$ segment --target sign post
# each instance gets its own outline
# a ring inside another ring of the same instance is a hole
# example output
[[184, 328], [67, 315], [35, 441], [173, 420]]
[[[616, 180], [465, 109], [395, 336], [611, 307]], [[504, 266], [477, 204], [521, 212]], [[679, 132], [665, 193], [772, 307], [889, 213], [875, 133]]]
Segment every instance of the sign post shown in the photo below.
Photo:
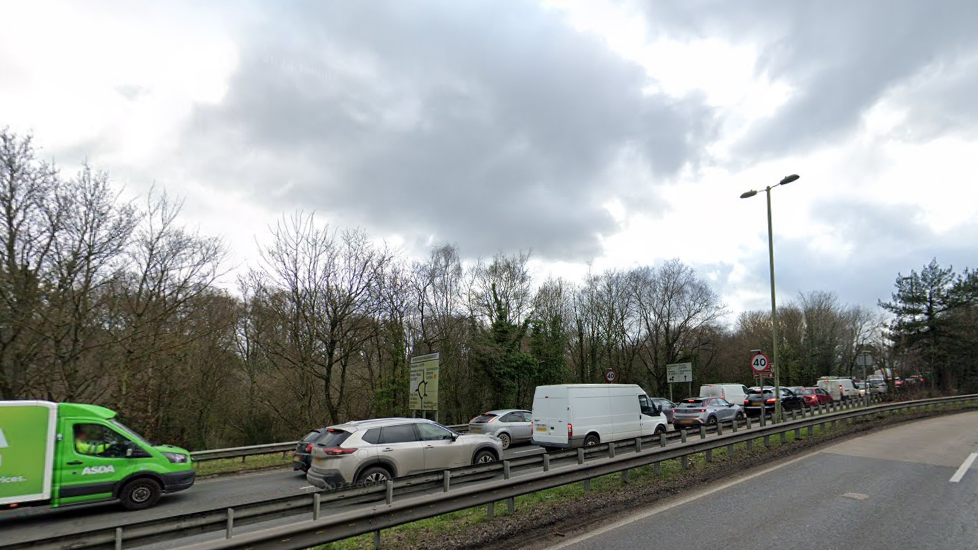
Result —
[[[753, 354], [750, 361], [752, 370], [754, 375], [758, 380], [758, 384], [763, 397], [763, 382], [764, 378], [773, 378], [772, 366], [767, 356], [759, 350], [752, 350]], [[765, 410], [762, 404], [761, 416], [765, 415]], [[780, 396], [775, 396], [776, 399], [780, 400]]]
[[413, 411], [422, 410], [422, 417], [426, 416], [424, 411], [435, 411], [435, 420], [438, 421], [438, 403], [439, 353], [434, 353], [411, 358], [410, 365], [410, 383], [409, 408]]
[[670, 401], [673, 401], [673, 396], [672, 383], [685, 382], [689, 383], [688, 393], [691, 393], [692, 367], [691, 361], [686, 363], [669, 364], [666, 366], [667, 372], [667, 382], [669, 383]]
[[865, 396], [864, 402], [868, 404], [870, 388], [870, 385], [866, 377], [866, 367], [874, 365], [873, 357], [871, 353], [863, 351], [856, 358], [857, 365], [862, 367], [862, 373], [863, 385], [865, 389], [864, 398]]

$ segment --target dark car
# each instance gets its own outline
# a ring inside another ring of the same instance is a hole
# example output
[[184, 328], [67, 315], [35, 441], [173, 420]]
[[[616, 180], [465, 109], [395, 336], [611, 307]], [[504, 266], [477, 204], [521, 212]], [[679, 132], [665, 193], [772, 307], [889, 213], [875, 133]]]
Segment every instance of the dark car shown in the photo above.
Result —
[[312, 458], [311, 450], [313, 445], [323, 437], [327, 432], [327, 428], [320, 428], [312, 431], [307, 434], [297, 444], [293, 456], [293, 470], [298, 471], [307, 472], [310, 466]]
[[[761, 388], [757, 387], [749, 389], [747, 397], [744, 402], [744, 408], [747, 414], [759, 416], [764, 411], [769, 414], [773, 414], [776, 405], [775, 388], [768, 386]], [[801, 409], [804, 405], [804, 400], [786, 387], [781, 387], [781, 406], [782, 410], [794, 410]]]
[[668, 423], [673, 425], [674, 419], [674, 403], [665, 398], [652, 397], [650, 399], [662, 412], [666, 417]]

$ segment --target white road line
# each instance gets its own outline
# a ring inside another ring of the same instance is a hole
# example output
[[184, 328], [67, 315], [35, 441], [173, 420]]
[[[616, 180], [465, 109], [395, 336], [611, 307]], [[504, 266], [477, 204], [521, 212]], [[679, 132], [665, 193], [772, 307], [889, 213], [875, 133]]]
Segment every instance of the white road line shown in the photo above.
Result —
[[971, 453], [965, 460], [958, 469], [955, 473], [950, 479], [949, 482], [954, 483], [959, 483], [966, 473], [970, 468], [978, 456], [978, 453]]

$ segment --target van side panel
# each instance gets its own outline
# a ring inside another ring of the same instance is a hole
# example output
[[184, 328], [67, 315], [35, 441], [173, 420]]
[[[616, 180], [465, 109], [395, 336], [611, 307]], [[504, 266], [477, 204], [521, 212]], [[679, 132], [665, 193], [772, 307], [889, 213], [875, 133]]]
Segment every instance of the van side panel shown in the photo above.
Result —
[[54, 445], [57, 423], [57, 404], [43, 401], [0, 401], [0, 478], [0, 504], [18, 503], [47, 500], [51, 497], [54, 456]]
[[571, 387], [569, 391], [569, 421], [573, 427], [572, 446], [579, 446], [590, 432], [597, 434], [601, 442], [609, 440], [614, 432], [615, 414], [609, 402], [609, 396], [607, 387], [597, 387], [575, 388]]
[[632, 386], [610, 388], [609, 394], [612, 416], [612, 436], [614, 440], [633, 438], [641, 435], [641, 414], [638, 401], [638, 390]]

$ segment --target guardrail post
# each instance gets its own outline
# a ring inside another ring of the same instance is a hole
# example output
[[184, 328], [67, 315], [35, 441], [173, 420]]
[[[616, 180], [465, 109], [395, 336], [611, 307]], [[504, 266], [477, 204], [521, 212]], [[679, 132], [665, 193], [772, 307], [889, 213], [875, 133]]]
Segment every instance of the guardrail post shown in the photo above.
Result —
[[736, 433], [738, 431], [738, 427], [739, 421], [735, 418], [732, 423], [732, 429], [733, 433]]
[[780, 440], [781, 444], [785, 444], [787, 440], [786, 436], [786, 432], [782, 431], [779, 435], [780, 435]]
[[492, 520], [494, 517], [494, 502], [489, 502], [487, 505], [487, 515], [488, 519]]
[[543, 457], [543, 471], [545, 472], [549, 471], [550, 467], [550, 458], [549, 454], [544, 454]]
[[628, 484], [629, 482], [629, 470], [626, 469], [621, 472], [621, 479], [624, 484]]
[[233, 535], [234, 512], [233, 508], [227, 508], [226, 531], [226, 539], [231, 539]]
[[[443, 492], [450, 492], [450, 484], [451, 474], [450, 470], [443, 470]], [[506, 473], [504, 470], [504, 476]]]
[[801, 437], [801, 429], [802, 428], [798, 427], [793, 431], [795, 432], [794, 437], [796, 439], [800, 439]]
[[765, 435], [763, 439], [765, 447], [770, 447], [770, 437], [769, 435]]
[[389, 479], [386, 482], [386, 494], [385, 501], [388, 505], [392, 504], [393, 499], [394, 481]]
[[700, 439], [705, 439], [706, 437], [706, 433], [705, 426], [701, 425], [700, 424], [699, 429]]
[[242, 464], [246, 463], [245, 462], [246, 458], [247, 455], [243, 455], [242, 454], [241, 459]]
[[313, 520], [318, 520], [320, 516], [321, 508], [321, 493], [317, 492], [313, 494]]
[[680, 430], [681, 442], [686, 444], [687, 440], [687, 432], [685, 428], [681, 429]]
[[685, 470], [689, 468], [689, 463], [688, 456], [682, 456], [681, 459], [681, 467], [684, 471]]
[[376, 530], [378, 531], [374, 531], [373, 535], [374, 549], [376, 550], [380, 550], [381, 546], [381, 530]]
[[115, 547], [114, 545], [115, 550], [122, 550], [123, 534], [123, 528], [118, 526], [115, 530]]
[[614, 458], [615, 456], [616, 451], [614, 442], [610, 442], [608, 445], [608, 457], [610, 458]]
[[638, 453], [642, 451], [642, 441], [641, 437], [637, 437], [635, 440], [635, 451]]
[[722, 421], [718, 421], [717, 424], [717, 434], [718, 436], [722, 435], [723, 431], [723, 423]]
[[587, 493], [591, 491], [591, 482], [590, 478], [583, 480], [583, 485], [584, 489]]
[[515, 512], [515, 499], [514, 497], [510, 497], [507, 501], [507, 508], [509, 513], [511, 514]]
[[667, 444], [667, 440], [666, 433], [662, 431], [659, 435], [659, 446], [664, 448]]
[[661, 475], [661, 467], [660, 462], [657, 462], [653, 463], [653, 473], [656, 477]]
[[765, 428], [766, 424], [766, 412], [767, 411], [762, 408], [760, 416], [760, 426]]
[[584, 452], [583, 448], [578, 448], [577, 450], [577, 454], [578, 464], [583, 464], [584, 462]]
[[511, 472], [511, 468], [510, 461], [508, 460], [504, 460], [503, 463], [503, 469], [504, 479], [508, 480], [509, 479], [510, 479]]
[[752, 428], [752, 424], [751, 417], [745, 414], [746, 426], [747, 429], [751, 429]]
[[746, 445], [748, 453], [752, 452], [753, 448], [753, 442], [754, 442], [753, 438], [746, 441]]
[[727, 455], [728, 459], [732, 458], [734, 454], [734, 446], [733, 444], [729, 444], [728, 446], [727, 444]]
[[708, 449], [707, 451], [706, 449], [705, 456], [706, 460], [708, 463], [712, 463], [713, 459], [712, 454], [712, 449]]

